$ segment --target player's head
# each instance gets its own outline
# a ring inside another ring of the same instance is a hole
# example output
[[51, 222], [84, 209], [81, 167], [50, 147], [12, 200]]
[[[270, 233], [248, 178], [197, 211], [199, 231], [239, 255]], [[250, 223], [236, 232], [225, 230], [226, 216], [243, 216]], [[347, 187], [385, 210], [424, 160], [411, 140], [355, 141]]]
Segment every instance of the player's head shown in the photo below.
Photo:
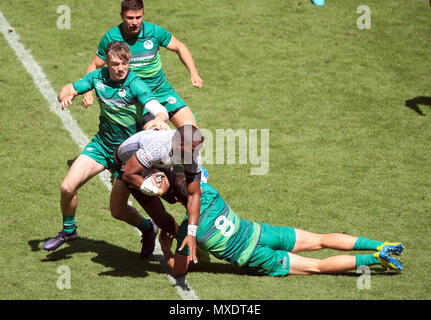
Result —
[[106, 62], [109, 69], [110, 75], [111, 80], [115, 81], [119, 81], [123, 80], [127, 77], [129, 69], [129, 62], [131, 55], [130, 48], [126, 43], [122, 42], [112, 42], [108, 44], [106, 52]]
[[120, 13], [123, 23], [124, 31], [128, 34], [133, 36], [138, 35], [140, 31], [144, 13], [144, 5], [142, 0], [123, 0], [121, 4], [121, 13]]
[[172, 146], [174, 158], [181, 158], [181, 162], [184, 164], [192, 164], [196, 158], [203, 145], [204, 138], [202, 134], [198, 128], [191, 124], [185, 124], [177, 129], [173, 137]]
[[168, 190], [168, 193], [172, 193], [172, 195], [177, 201], [182, 203], [185, 206], [187, 206], [188, 198], [187, 184], [185, 174], [182, 172], [177, 172], [176, 175], [175, 180], [172, 187]]

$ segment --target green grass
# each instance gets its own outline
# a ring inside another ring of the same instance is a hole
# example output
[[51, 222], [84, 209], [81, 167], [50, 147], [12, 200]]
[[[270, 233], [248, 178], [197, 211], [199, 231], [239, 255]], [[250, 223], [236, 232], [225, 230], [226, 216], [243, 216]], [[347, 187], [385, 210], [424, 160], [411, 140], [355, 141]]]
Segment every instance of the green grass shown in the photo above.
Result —
[[[205, 84], [201, 90], [191, 87], [186, 70], [174, 54], [162, 49], [163, 66], [170, 82], [197, 115], [200, 126], [213, 132], [217, 129], [270, 129], [270, 171], [264, 176], [250, 176], [251, 164], [207, 165], [211, 183], [241, 217], [276, 225], [287, 225], [316, 232], [343, 232], [377, 239], [403, 241], [407, 246], [402, 258], [406, 271], [400, 274], [383, 273], [380, 268], [372, 267], [371, 289], [359, 290], [356, 285], [358, 275], [353, 271], [345, 275], [275, 278], [244, 275], [241, 270], [212, 258], [213, 265], [195, 269], [187, 275], [187, 280], [200, 299], [431, 299], [431, 280], [429, 262], [431, 223], [431, 145], [430, 105], [422, 104], [417, 107], [425, 116], [406, 106], [405, 101], [420, 96], [431, 97], [429, 53], [431, 49], [431, 9], [426, 1], [366, 1], [371, 10], [371, 30], [356, 29], [358, 1], [329, 0], [321, 9], [306, 1], [171, 1], [152, 1], [146, 0], [146, 20], [163, 26], [189, 47]], [[59, 186], [68, 169], [67, 161], [76, 157], [80, 151], [41, 95], [5, 40], [0, 36], [0, 142], [0, 184], [0, 298], [5, 299], [179, 299], [177, 293], [156, 261], [142, 261], [138, 258], [139, 236], [132, 228], [113, 219], [109, 212], [109, 193], [98, 179], [93, 179], [81, 189], [77, 218], [81, 239], [50, 254], [41, 250], [42, 241], [60, 231]], [[71, 30], [58, 30], [56, 26], [58, 1], [0, 1], [0, 9], [38, 62], [57, 92], [64, 84], [80, 79], [94, 55], [98, 42], [105, 31], [119, 23], [119, 1], [66, 1], [71, 10], [72, 24]], [[70, 111], [88, 137], [92, 137], [98, 128], [98, 107], [83, 109], [78, 98]], [[57, 266], [69, 265], [72, 275], [71, 290], [57, 290]], [[166, 205], [179, 222], [185, 211], [177, 205]], [[321, 258], [337, 253], [329, 250], [305, 254]]]

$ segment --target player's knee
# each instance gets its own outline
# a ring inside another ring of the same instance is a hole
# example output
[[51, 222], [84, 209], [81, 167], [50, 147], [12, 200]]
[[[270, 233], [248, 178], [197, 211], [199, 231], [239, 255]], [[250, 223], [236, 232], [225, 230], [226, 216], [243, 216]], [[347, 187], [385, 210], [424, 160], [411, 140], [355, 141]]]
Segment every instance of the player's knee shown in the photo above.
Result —
[[62, 196], [72, 196], [76, 194], [77, 190], [78, 189], [68, 182], [69, 181], [64, 180], [61, 185], [60, 187], [60, 191]]

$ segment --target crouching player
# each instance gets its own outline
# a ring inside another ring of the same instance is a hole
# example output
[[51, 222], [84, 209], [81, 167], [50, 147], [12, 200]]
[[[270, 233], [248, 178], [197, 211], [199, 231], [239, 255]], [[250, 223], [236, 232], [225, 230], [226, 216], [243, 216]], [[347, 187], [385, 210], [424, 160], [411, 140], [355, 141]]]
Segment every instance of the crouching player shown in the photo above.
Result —
[[[384, 242], [338, 233], [318, 234], [294, 228], [282, 226], [273, 226], [263, 223], [258, 223], [239, 218], [213, 187], [208, 184], [202, 183], [200, 215], [196, 232], [198, 246], [218, 258], [251, 270], [272, 276], [303, 275], [322, 273], [339, 273], [354, 269], [363, 265], [380, 265], [387, 269], [402, 271], [401, 261], [393, 255], [400, 255], [404, 247], [401, 243]], [[173, 237], [162, 231], [159, 239], [166, 262], [176, 276], [183, 276], [187, 271], [190, 260], [187, 257], [187, 247], [180, 251], [178, 244], [174, 255], [171, 251]], [[327, 248], [342, 251], [361, 250], [376, 251], [372, 254], [350, 255], [338, 255], [326, 258], [322, 260], [297, 255], [298, 252], [318, 250]], [[187, 194], [184, 175], [177, 173], [173, 188], [168, 188], [169, 182], [165, 178], [162, 186], [164, 192], [171, 193], [186, 207], [187, 201]], [[184, 221], [179, 228], [176, 243], [181, 244], [184, 237], [187, 233], [187, 214]]]

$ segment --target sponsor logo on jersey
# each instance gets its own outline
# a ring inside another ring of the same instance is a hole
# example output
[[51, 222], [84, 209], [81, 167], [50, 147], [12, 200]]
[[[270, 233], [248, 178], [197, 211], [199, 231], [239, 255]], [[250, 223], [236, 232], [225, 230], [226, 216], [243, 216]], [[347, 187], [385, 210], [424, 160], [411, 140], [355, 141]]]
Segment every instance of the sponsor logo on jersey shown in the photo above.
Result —
[[105, 85], [101, 82], [96, 82], [96, 88], [101, 90], [105, 90]]

